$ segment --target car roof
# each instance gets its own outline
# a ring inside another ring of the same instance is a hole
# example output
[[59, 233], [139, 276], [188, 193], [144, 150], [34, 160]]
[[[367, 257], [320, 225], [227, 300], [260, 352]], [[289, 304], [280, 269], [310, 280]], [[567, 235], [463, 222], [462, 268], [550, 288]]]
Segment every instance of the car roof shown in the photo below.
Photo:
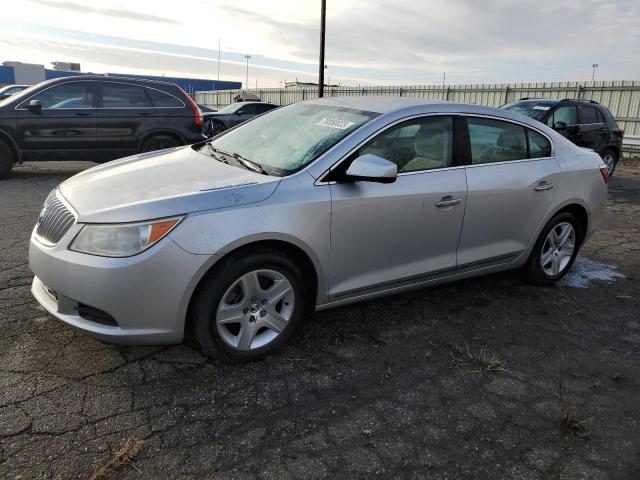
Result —
[[111, 80], [124, 81], [134, 83], [140, 83], [145, 84], [177, 87], [175, 83], [161, 81], [142, 78], [138, 78], [119, 76], [115, 76], [104, 74], [82, 74], [84, 75], [79, 75], [60, 77], [52, 79], [46, 80], [41, 85], [51, 85], [57, 83], [62, 83], [66, 81], [91, 80]]

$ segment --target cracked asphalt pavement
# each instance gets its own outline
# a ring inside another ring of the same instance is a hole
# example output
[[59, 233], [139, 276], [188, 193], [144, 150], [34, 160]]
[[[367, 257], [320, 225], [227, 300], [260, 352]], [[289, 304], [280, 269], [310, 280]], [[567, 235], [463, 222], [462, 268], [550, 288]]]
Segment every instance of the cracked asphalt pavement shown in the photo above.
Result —
[[[620, 165], [612, 181], [606, 224], [583, 249], [577, 270], [586, 276], [551, 288], [527, 286], [512, 272], [426, 289], [312, 315], [283, 352], [257, 363], [229, 367], [210, 361], [189, 345], [157, 347], [124, 347], [101, 343], [71, 329], [42, 310], [30, 294], [31, 275], [27, 257], [29, 236], [46, 194], [58, 183], [92, 164], [88, 163], [45, 163], [20, 166], [9, 180], [0, 182], [0, 478], [89, 478], [129, 438], [145, 442], [135, 461], [116, 466], [110, 478], [315, 479], [327, 478], [625, 479], [640, 478], [640, 165]], [[488, 371], [477, 367], [495, 356], [500, 368]], [[589, 281], [589, 276], [605, 276], [607, 269], [625, 276]]]

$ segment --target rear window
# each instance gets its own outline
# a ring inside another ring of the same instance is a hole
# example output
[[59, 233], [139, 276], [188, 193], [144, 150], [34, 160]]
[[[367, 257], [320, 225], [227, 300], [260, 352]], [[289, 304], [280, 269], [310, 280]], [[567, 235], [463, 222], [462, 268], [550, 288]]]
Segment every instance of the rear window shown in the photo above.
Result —
[[149, 107], [150, 105], [145, 92], [146, 88], [136, 85], [112, 82], [102, 82], [102, 108], [124, 108]]
[[617, 130], [619, 129], [617, 122], [611, 113], [607, 108], [602, 107], [600, 111], [604, 115], [605, 121], [608, 127], [612, 129]]
[[526, 116], [540, 121], [557, 102], [551, 102], [542, 100], [540, 101], [521, 101], [515, 102], [505, 105], [501, 108], [518, 113], [522, 114]]
[[179, 99], [174, 96], [164, 92], [155, 89], [147, 88], [146, 91], [148, 95], [155, 107], [162, 108], [180, 108], [186, 105]]
[[582, 106], [579, 107], [580, 117], [580, 124], [593, 124], [598, 123], [598, 118], [596, 109], [592, 107]]

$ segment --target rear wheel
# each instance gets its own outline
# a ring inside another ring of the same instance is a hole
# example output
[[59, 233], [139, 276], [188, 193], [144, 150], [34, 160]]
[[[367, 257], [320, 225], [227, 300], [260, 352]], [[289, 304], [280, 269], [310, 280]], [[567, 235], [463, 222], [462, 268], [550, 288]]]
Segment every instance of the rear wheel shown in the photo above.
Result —
[[276, 351], [284, 345], [302, 321], [308, 299], [301, 271], [293, 261], [278, 251], [264, 249], [231, 258], [209, 275], [192, 305], [192, 331], [203, 352], [227, 363], [244, 362], [261, 358]]
[[537, 285], [551, 285], [561, 279], [570, 269], [577, 255], [580, 246], [582, 235], [579, 223], [573, 214], [566, 212], [556, 215], [545, 225], [536, 243], [529, 259], [525, 267], [525, 272], [528, 280]]
[[615, 170], [618, 160], [617, 155], [614, 151], [610, 149], [606, 149], [603, 153], [602, 157], [603, 161], [607, 167], [610, 178], [612, 176]]
[[14, 161], [14, 155], [12, 150], [7, 144], [0, 140], [0, 179], [5, 179], [10, 176]]
[[141, 153], [159, 150], [176, 147], [182, 144], [175, 138], [168, 135], [156, 135], [151, 137], [144, 141], [141, 148]]

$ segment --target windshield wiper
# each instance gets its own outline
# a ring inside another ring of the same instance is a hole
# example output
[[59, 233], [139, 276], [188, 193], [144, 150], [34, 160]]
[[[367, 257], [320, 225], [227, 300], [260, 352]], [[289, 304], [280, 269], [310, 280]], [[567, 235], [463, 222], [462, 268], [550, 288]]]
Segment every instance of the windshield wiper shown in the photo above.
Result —
[[258, 163], [247, 159], [243, 157], [237, 153], [233, 153], [231, 156], [246, 167], [256, 172], [261, 174], [268, 175], [265, 169]]
[[217, 148], [207, 142], [207, 145], [211, 153], [212, 157], [224, 163], [229, 164], [229, 163], [225, 158], [217, 156], [216, 154], [220, 154], [220, 155], [233, 158], [237, 163], [250, 170], [266, 175], [268, 174], [261, 165], [257, 163], [247, 159], [243, 157], [237, 153], [230, 153]]

